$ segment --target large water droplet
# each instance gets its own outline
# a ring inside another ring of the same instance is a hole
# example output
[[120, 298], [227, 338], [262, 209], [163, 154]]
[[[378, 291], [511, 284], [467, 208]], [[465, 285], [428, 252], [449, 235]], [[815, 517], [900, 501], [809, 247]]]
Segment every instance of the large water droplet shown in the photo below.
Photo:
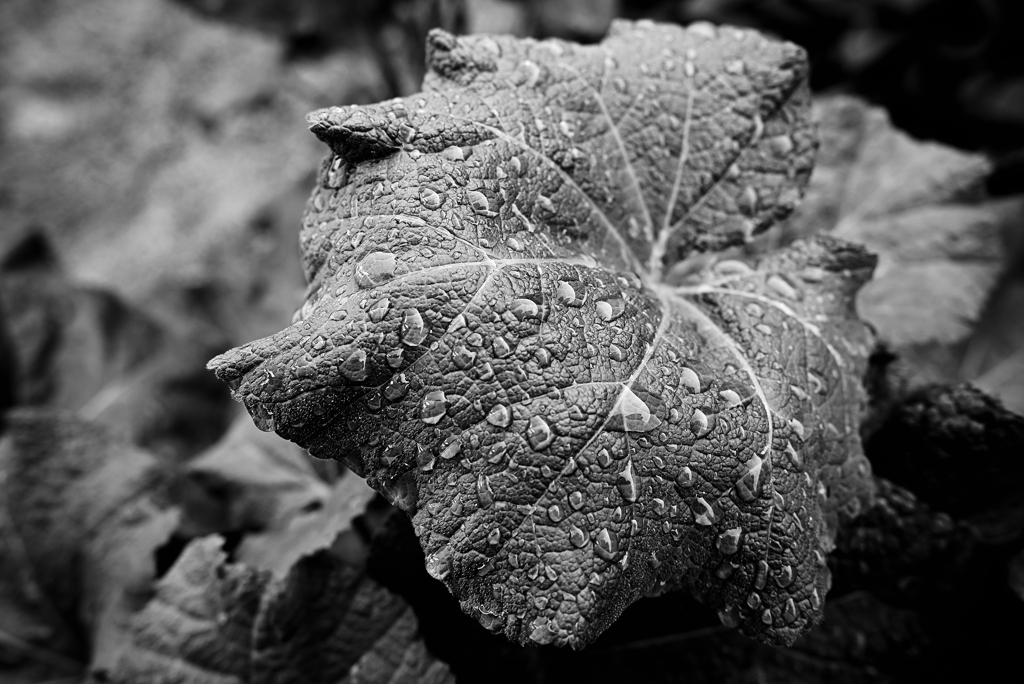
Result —
[[701, 390], [700, 381], [696, 372], [689, 368], [683, 367], [680, 372], [680, 378], [682, 385], [686, 387], [693, 393], [699, 393]]
[[374, 304], [367, 312], [369, 317], [372, 322], [379, 322], [384, 318], [391, 306], [389, 298], [383, 298]]
[[494, 503], [494, 494], [490, 484], [489, 477], [483, 473], [478, 476], [476, 488], [478, 500], [481, 507], [486, 508], [490, 506]]
[[793, 569], [790, 565], [786, 565], [781, 568], [779, 574], [775, 577], [776, 582], [780, 587], [785, 588], [789, 586], [792, 583], [794, 574]]
[[563, 519], [564, 515], [561, 507], [557, 504], [553, 504], [548, 507], [547, 512], [549, 519], [553, 522], [558, 523]]
[[757, 566], [754, 585], [757, 590], [762, 590], [766, 586], [768, 571], [769, 573], [769, 564], [764, 560], [759, 560]]
[[531, 416], [527, 432], [527, 438], [529, 443], [534, 450], [539, 451], [544, 449], [551, 444], [555, 437], [554, 433], [548, 423], [541, 416]]
[[446, 415], [447, 403], [444, 392], [440, 390], [433, 390], [426, 393], [423, 398], [421, 410], [421, 418], [424, 423], [431, 424], [436, 424]]
[[712, 506], [702, 497], [698, 497], [693, 511], [696, 522], [701, 525], [709, 526], [715, 523], [717, 518]]
[[429, 332], [429, 327], [418, 310], [414, 308], [409, 308], [405, 310], [401, 327], [400, 337], [403, 344], [414, 347], [422, 344]]
[[626, 501], [631, 503], [636, 501], [637, 495], [637, 490], [636, 477], [633, 471], [632, 461], [628, 460], [623, 470], [618, 473], [616, 484], [617, 489]]
[[736, 391], [731, 389], [727, 389], [719, 392], [719, 395], [726, 404], [726, 408], [732, 408], [742, 404], [742, 399]]
[[420, 187], [418, 195], [420, 201], [427, 209], [435, 210], [439, 208], [443, 202], [443, 195], [440, 194], [432, 188], [425, 186]]
[[261, 403], [253, 403], [248, 405], [252, 419], [257, 428], [265, 432], [272, 432], [275, 427], [275, 423], [272, 410]]
[[603, 468], [607, 468], [611, 464], [612, 460], [611, 455], [607, 448], [603, 448], [598, 451], [597, 458], [598, 464]]
[[779, 275], [772, 275], [767, 279], [766, 284], [769, 289], [775, 294], [782, 297], [793, 300], [798, 300], [800, 296], [798, 291], [792, 285]]
[[389, 367], [393, 369], [396, 369], [400, 367], [403, 361], [404, 351], [400, 347], [387, 352], [386, 357], [386, 361]]
[[429, 555], [426, 560], [426, 569], [429, 575], [436, 580], [443, 580], [451, 573], [451, 561], [452, 553], [450, 547], [445, 547], [436, 553]]
[[426, 472], [433, 470], [436, 460], [432, 450], [424, 445], [420, 444], [417, 447], [417, 454], [416, 458], [418, 467], [423, 471]]
[[383, 395], [389, 401], [397, 401], [405, 397], [409, 389], [409, 383], [404, 373], [400, 373], [392, 378], [383, 389]]
[[550, 644], [555, 638], [555, 634], [550, 627], [548, 618], [544, 617], [539, 617], [531, 623], [529, 627], [530, 631], [529, 638], [533, 641], [539, 644], [544, 645]]
[[610, 359], [617, 362], [623, 362], [626, 358], [626, 353], [622, 348], [612, 342], [608, 347], [608, 354]]
[[794, 622], [799, 615], [797, 607], [793, 598], [788, 598], [785, 605], [782, 616], [785, 622], [790, 623]]
[[736, 490], [737, 494], [742, 501], [752, 501], [760, 496], [762, 489], [762, 480], [761, 475], [764, 462], [759, 456], [754, 455], [745, 464], [746, 471], [742, 477], [736, 482]]
[[357, 349], [350, 353], [346, 360], [341, 364], [340, 369], [341, 374], [350, 381], [357, 382], [361, 382], [367, 379], [370, 373], [369, 365], [367, 355], [365, 351], [361, 349]]
[[477, 354], [473, 351], [464, 346], [461, 345], [454, 350], [453, 351], [452, 356], [454, 364], [460, 369], [464, 370], [472, 366], [476, 358]]
[[406, 512], [411, 514], [415, 512], [418, 496], [418, 489], [416, 480], [412, 471], [408, 471], [384, 483], [384, 494], [389, 503]]
[[461, 450], [463, 443], [459, 435], [451, 435], [442, 442], [440, 455], [441, 459], [449, 460], [457, 456]]
[[692, 433], [697, 437], [701, 437], [707, 434], [710, 430], [710, 424], [707, 415], [699, 409], [695, 409], [691, 417], [689, 426]]
[[569, 500], [570, 504], [574, 509], [579, 510], [583, 505], [584, 501], [584, 497], [581, 491], [573, 491], [569, 496]]
[[683, 466], [675, 480], [676, 484], [683, 488], [687, 488], [692, 487], [694, 480], [694, 474], [689, 466]]
[[505, 428], [511, 424], [512, 416], [510, 409], [506, 406], [502, 404], [496, 404], [491, 409], [486, 417], [487, 422], [496, 427]]
[[620, 318], [625, 311], [626, 303], [622, 298], [617, 297], [606, 300], [599, 300], [596, 304], [596, 310], [599, 317], [606, 322], [610, 322]]
[[532, 299], [526, 298], [517, 298], [511, 302], [509, 309], [516, 318], [521, 321], [527, 318], [537, 318], [539, 313], [539, 304]]
[[742, 534], [742, 529], [738, 527], [729, 529], [719, 535], [717, 542], [717, 547], [720, 552], [725, 555], [731, 555], [737, 552], [739, 548]]
[[484, 193], [475, 190], [466, 192], [466, 198], [471, 208], [475, 213], [487, 216], [493, 215], [488, 198]]
[[588, 543], [588, 536], [582, 529], [572, 524], [569, 531], [570, 540], [573, 546], [580, 549]]
[[356, 284], [362, 288], [371, 288], [390, 280], [394, 275], [397, 268], [397, 262], [394, 254], [386, 252], [372, 252], [363, 258], [356, 267], [354, 277]]
[[500, 359], [507, 357], [511, 353], [511, 349], [507, 341], [502, 336], [495, 336], [492, 341], [492, 349], [495, 357]]
[[490, 545], [495, 545], [499, 543], [501, 538], [501, 529], [496, 527], [488, 534], [487, 540]]
[[603, 527], [596, 537], [595, 549], [598, 555], [606, 561], [612, 561], [618, 552], [618, 539], [616, 534]]
[[758, 195], [756, 189], [752, 186], [746, 186], [738, 199], [738, 207], [742, 213], [748, 216], [752, 216], [756, 213], [758, 204]]
[[607, 423], [607, 430], [626, 432], [648, 432], [659, 426], [662, 422], [651, 409], [649, 405], [628, 387], [623, 387], [622, 394], [610, 413]]
[[580, 307], [585, 303], [586, 297], [585, 285], [579, 281], [559, 281], [555, 294], [558, 301], [564, 305], [574, 307]]

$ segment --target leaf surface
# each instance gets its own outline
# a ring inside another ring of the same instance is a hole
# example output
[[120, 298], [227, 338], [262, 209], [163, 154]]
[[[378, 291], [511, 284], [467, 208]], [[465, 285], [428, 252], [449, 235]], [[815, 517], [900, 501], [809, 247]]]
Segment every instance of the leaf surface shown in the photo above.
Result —
[[365, 577], [360, 570], [341, 563], [324, 550], [300, 560], [281, 581], [272, 579], [271, 573], [228, 562], [218, 537], [210, 537], [194, 541], [158, 585], [153, 600], [133, 618], [131, 639], [117, 664], [97, 675], [99, 681], [123, 682], [158, 681], [188, 684], [287, 682], [329, 683], [350, 681], [443, 683], [453, 681], [449, 670], [428, 653], [418, 637], [415, 617], [405, 602]]
[[297, 322], [280, 333], [221, 355], [209, 363], [261, 425], [308, 448], [313, 455], [343, 461], [412, 517], [431, 572], [487, 627], [519, 641], [584, 646], [640, 596], [683, 586], [719, 611], [724, 622], [768, 642], [789, 643], [820, 618], [829, 576], [825, 561], [839, 518], [856, 514], [871, 491], [857, 432], [867, 335], [852, 309], [852, 298], [875, 264], [867, 252], [827, 237], [799, 244], [752, 264], [723, 260], [683, 287], [668, 285], [663, 274], [681, 259], [742, 243], [791, 212], [807, 179], [815, 147], [802, 50], [741, 30], [620, 22], [598, 47], [485, 36], [458, 38], [436, 30], [428, 40], [429, 72], [421, 95], [367, 107], [333, 108], [311, 114], [312, 131], [331, 147], [303, 221], [302, 244], [310, 295]]

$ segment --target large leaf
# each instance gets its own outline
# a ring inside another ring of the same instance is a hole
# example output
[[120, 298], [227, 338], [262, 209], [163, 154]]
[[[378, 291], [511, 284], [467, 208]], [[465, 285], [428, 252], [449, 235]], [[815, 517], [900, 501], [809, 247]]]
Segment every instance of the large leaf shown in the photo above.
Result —
[[686, 28], [624, 22], [599, 46], [432, 33], [428, 42], [429, 73], [421, 95], [368, 107], [332, 108], [311, 115], [312, 130], [332, 148], [308, 207], [301, 240], [310, 292], [300, 320], [282, 332], [215, 358], [209, 366], [231, 385], [259, 425], [307, 447], [316, 457], [341, 459], [412, 516], [431, 571], [483, 625], [522, 642], [586, 645], [638, 597], [682, 586], [719, 610], [723, 621], [770, 643], [789, 643], [818, 619], [829, 580], [825, 559], [841, 517], [856, 514], [871, 490], [857, 432], [867, 337], [852, 309], [852, 297], [872, 271], [873, 257], [828, 237], [797, 245], [751, 265], [725, 260], [685, 287], [668, 286], [662, 274], [684, 257], [740, 244], [792, 210], [809, 175], [815, 147], [802, 50], [749, 32], [703, 25]]

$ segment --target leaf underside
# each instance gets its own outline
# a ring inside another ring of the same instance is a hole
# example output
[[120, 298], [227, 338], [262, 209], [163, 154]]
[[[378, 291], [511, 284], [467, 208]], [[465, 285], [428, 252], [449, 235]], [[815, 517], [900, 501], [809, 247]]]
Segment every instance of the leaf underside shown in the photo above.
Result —
[[718, 609], [724, 622], [768, 643], [790, 643], [818, 619], [830, 579], [825, 562], [839, 519], [856, 514], [872, 490], [857, 431], [868, 340], [851, 300], [875, 262], [864, 250], [827, 237], [797, 244], [752, 264], [720, 260], [681, 287], [668, 286], [662, 275], [681, 259], [742, 243], [792, 211], [806, 182], [815, 150], [803, 51], [748, 31], [619, 22], [600, 46], [433, 32], [428, 39], [429, 72], [421, 94], [376, 105], [322, 110], [310, 115], [311, 129], [332, 148], [308, 206], [301, 237], [309, 295], [291, 327], [210, 361], [260, 425], [296, 442], [318, 457], [341, 460], [410, 514], [427, 557], [427, 567], [484, 626], [518, 641], [585, 646], [638, 597], [681, 587]]

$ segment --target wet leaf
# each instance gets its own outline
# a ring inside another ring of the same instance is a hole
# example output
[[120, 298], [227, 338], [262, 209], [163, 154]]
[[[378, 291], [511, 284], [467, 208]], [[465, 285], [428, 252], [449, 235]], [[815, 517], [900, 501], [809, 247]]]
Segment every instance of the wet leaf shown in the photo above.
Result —
[[169, 573], [158, 583], [153, 600], [133, 618], [131, 639], [116, 665], [92, 672], [96, 680], [114, 682], [162, 681], [182, 684], [288, 682], [328, 683], [349, 681], [440, 683], [454, 681], [446, 666], [432, 658], [418, 638], [415, 616], [405, 602], [322, 550], [299, 561], [282, 581], [272, 579], [270, 573], [228, 562], [218, 537], [210, 537], [192, 542]]
[[878, 330], [879, 338], [898, 348], [927, 343], [956, 343], [971, 334], [995, 285], [1007, 265], [1008, 243], [1024, 212], [1024, 204], [1019, 197], [995, 199], [986, 196], [983, 183], [992, 170], [992, 163], [982, 155], [967, 153], [936, 143], [916, 140], [892, 126], [886, 113], [853, 97], [835, 97], [819, 100], [816, 106], [822, 137], [822, 152], [813, 172], [806, 199], [778, 234], [789, 239], [827, 231], [834, 236], [861, 244], [880, 256], [874, 279], [858, 294], [858, 312]]
[[165, 505], [161, 492], [163, 476], [155, 458], [111, 435], [105, 428], [84, 422], [69, 414], [42, 410], [19, 409], [8, 414], [6, 434], [0, 444], [0, 631], [5, 645], [52, 674], [73, 675], [75, 662], [81, 668], [90, 657], [99, 664], [112, 655], [125, 638], [128, 617], [144, 603], [155, 572], [154, 550], [169, 537], [177, 522], [177, 512]]
[[868, 336], [852, 310], [852, 298], [875, 264], [865, 251], [827, 237], [796, 245], [751, 264], [724, 259], [677, 286], [663, 275], [681, 260], [739, 245], [791, 212], [810, 171], [815, 144], [802, 50], [743, 30], [620, 23], [598, 47], [433, 32], [427, 42], [430, 71], [420, 95], [367, 107], [333, 108], [311, 114], [312, 131], [332, 148], [308, 207], [301, 240], [310, 294], [299, 320], [282, 332], [215, 358], [209, 366], [232, 386], [259, 426], [301, 444], [317, 457], [341, 460], [412, 517], [430, 571], [484, 626], [523, 643], [587, 645], [639, 597], [682, 586], [719, 611], [724, 622], [770, 643], [789, 643], [819, 619], [830, 579], [825, 560], [840, 518], [854, 516], [870, 495], [869, 471], [857, 435]]

